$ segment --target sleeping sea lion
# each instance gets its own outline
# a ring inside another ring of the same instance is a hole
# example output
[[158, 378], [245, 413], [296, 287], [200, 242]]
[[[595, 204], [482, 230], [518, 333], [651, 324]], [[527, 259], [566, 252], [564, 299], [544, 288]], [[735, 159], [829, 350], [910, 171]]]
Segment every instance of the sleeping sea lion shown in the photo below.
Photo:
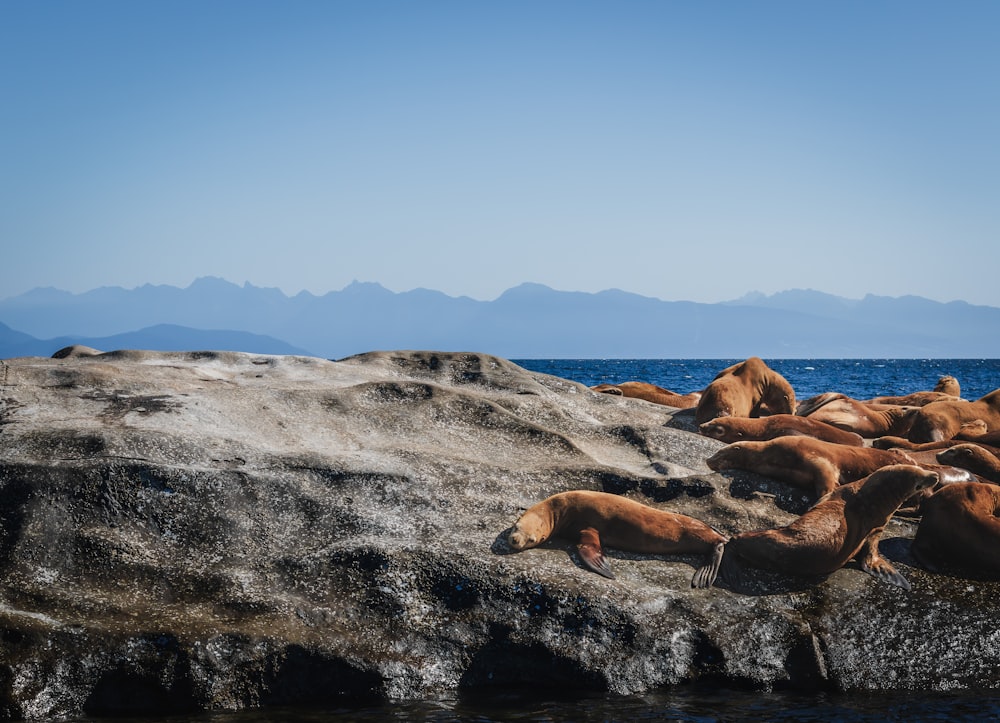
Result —
[[922, 406], [933, 401], [962, 401], [960, 393], [960, 385], [956, 378], [950, 375], [941, 376], [932, 391], [922, 391], [900, 396], [880, 396], [864, 401], [868, 404], [878, 403], [908, 406]]
[[828, 423], [841, 429], [854, 432], [865, 438], [874, 438], [889, 435], [902, 435], [909, 429], [913, 416], [919, 408], [894, 405], [873, 404], [869, 405], [839, 393], [827, 392], [810, 398], [800, 403], [795, 411], [797, 415]]
[[636, 398], [655, 403], [680, 409], [687, 409], [696, 406], [701, 396], [701, 392], [693, 392], [686, 394], [680, 394], [650, 383], [634, 381], [628, 381], [617, 384], [601, 384], [591, 387], [593, 391], [601, 393], [624, 396], [630, 398]]
[[885, 404], [903, 406], [924, 406], [929, 403], [937, 401], [953, 401], [957, 402], [964, 401], [961, 397], [954, 395], [950, 395], [937, 392], [926, 391], [924, 392], [917, 392], [905, 395], [895, 396], [881, 396], [861, 401], [866, 404]]
[[827, 575], [839, 569], [852, 558], [858, 559], [861, 569], [879, 579], [906, 589], [910, 587], [908, 581], [886, 560], [879, 555], [878, 544], [882, 530], [901, 503], [919, 491], [936, 483], [938, 474], [910, 465], [891, 465], [878, 470], [867, 477], [839, 487], [818, 501], [816, 505], [786, 527], [738, 534], [726, 542], [727, 564], [740, 561], [754, 567], [800, 576]]
[[963, 424], [981, 419], [985, 424], [988, 432], [1000, 431], [1000, 388], [974, 401], [953, 402], [945, 401], [933, 402], [917, 409], [912, 419], [912, 423], [905, 435], [912, 442], [930, 442], [951, 439], [961, 430]]
[[705, 461], [714, 472], [729, 469], [743, 469], [814, 492], [817, 497], [822, 497], [840, 485], [860, 479], [887, 465], [900, 464], [913, 464], [913, 460], [902, 450], [882, 450], [866, 447], [851, 447], [808, 437], [779, 437], [771, 440], [739, 442], [723, 447]]
[[532, 506], [519, 517], [508, 537], [508, 543], [516, 552], [536, 547], [552, 537], [560, 537], [576, 544], [581, 560], [587, 568], [610, 579], [614, 576], [604, 556], [602, 545], [632, 552], [652, 554], [703, 554], [708, 556], [707, 564], [695, 571], [691, 587], [710, 588], [717, 575], [726, 538], [701, 521], [685, 515], [657, 509], [615, 494], [592, 491], [577, 490], [556, 494]]
[[701, 424], [698, 429], [701, 434], [728, 443], [740, 441], [763, 441], [782, 436], [806, 436], [831, 442], [851, 446], [864, 446], [864, 439], [859, 435], [810, 418], [789, 414], [776, 414], [769, 416], [755, 418], [745, 417], [720, 417]]
[[[917, 451], [940, 450], [963, 443], [973, 443], [984, 447], [991, 451], [1000, 453], [1000, 431], [979, 433], [979, 425], [975, 423], [962, 424], [960, 432], [950, 439], [933, 442], [915, 443], [903, 437], [891, 436], [880, 437], [872, 440], [872, 446], [883, 449], [894, 448]], [[974, 429], [977, 433], [968, 433], [966, 429]]]

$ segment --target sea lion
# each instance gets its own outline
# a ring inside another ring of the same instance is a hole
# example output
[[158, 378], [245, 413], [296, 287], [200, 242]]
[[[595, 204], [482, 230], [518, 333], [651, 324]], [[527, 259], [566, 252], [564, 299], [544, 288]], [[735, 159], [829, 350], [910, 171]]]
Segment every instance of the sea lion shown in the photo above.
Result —
[[839, 485], [849, 483], [869, 475], [881, 467], [896, 464], [913, 464], [913, 460], [902, 450], [881, 450], [868, 447], [851, 447], [808, 437], [797, 436], [793, 437], [779, 437], [771, 440], [738, 442], [723, 447], [705, 461], [712, 470], [737, 469], [748, 470], [779, 481], [813, 491], [818, 498], [830, 492]]
[[859, 435], [810, 418], [789, 414], [776, 414], [769, 416], [755, 418], [743, 417], [720, 417], [701, 424], [698, 429], [701, 434], [728, 443], [740, 441], [763, 441], [782, 436], [806, 436], [831, 442], [851, 446], [864, 446], [864, 439]]
[[929, 403], [937, 401], [949, 401], [960, 402], [965, 400], [958, 396], [929, 391], [926, 391], [897, 396], [881, 396], [862, 401], [866, 404], [888, 404], [902, 406], [924, 406]]
[[962, 401], [960, 394], [960, 385], [956, 378], [950, 375], [941, 376], [932, 391], [922, 391], [900, 396], [880, 396], [864, 401], [868, 404], [892, 404], [906, 406], [922, 406], [933, 401]]
[[[989, 428], [985, 421], [980, 419], [976, 419], [968, 422], [963, 422], [954, 438], [959, 439], [964, 439], [969, 441], [989, 434]], [[1000, 440], [1000, 433], [998, 433], [998, 440]]]
[[865, 438], [874, 438], [890, 435], [903, 435], [910, 427], [912, 417], [919, 408], [894, 405], [869, 405], [839, 393], [827, 392], [810, 398], [800, 403], [795, 413], [800, 416], [811, 418], [860, 435]]
[[1000, 484], [1000, 457], [980, 445], [969, 443], [962, 443], [938, 452], [936, 456], [937, 461], [942, 464], [963, 468], [988, 481]]
[[979, 579], [1000, 579], [1000, 486], [981, 482], [972, 482], [945, 486], [923, 504], [923, 514], [910, 549], [921, 565], [932, 571], [951, 571]]
[[722, 416], [757, 417], [767, 414], [792, 413], [795, 408], [795, 391], [783, 376], [768, 367], [764, 361], [757, 357], [750, 357], [744, 361], [722, 370], [704, 390], [696, 408], [695, 421], [700, 424]]
[[861, 479], [837, 488], [818, 501], [816, 505], [785, 527], [738, 534], [726, 542], [727, 562], [740, 561], [754, 567], [800, 576], [827, 575], [839, 569], [852, 558], [856, 558], [864, 571], [883, 581], [909, 590], [909, 583], [889, 562], [879, 555], [878, 544], [882, 530], [901, 503], [918, 492], [935, 484], [938, 474], [910, 465], [889, 465]]
[[935, 392], [961, 397], [961, 388], [957, 378], [951, 375], [945, 375], [940, 377], [933, 390]]
[[691, 587], [709, 588], [717, 576], [726, 538], [703, 522], [685, 515], [657, 509], [615, 494], [592, 491], [577, 490], [556, 494], [532, 506], [519, 517], [508, 537], [508, 543], [517, 552], [535, 547], [552, 537], [560, 537], [576, 544], [581, 560], [587, 568], [609, 578], [615, 578], [603, 554], [602, 545], [632, 552], [652, 554], [703, 554], [708, 556], [708, 563], [695, 571]]
[[903, 437], [889, 436], [882, 437], [872, 440], [871, 445], [881, 449], [897, 448], [909, 451], [939, 451], [960, 444], [969, 443], [981, 446], [992, 452], [1000, 453], [1000, 431], [983, 434], [969, 435], [961, 432], [951, 439], [934, 442], [915, 443]]
[[629, 381], [618, 384], [600, 384], [590, 388], [596, 392], [640, 399], [654, 403], [681, 409], [687, 409], [696, 406], [701, 397], [701, 392], [693, 392], [686, 394], [680, 394], [650, 383], [634, 381]]
[[916, 409], [910, 428], [904, 435], [912, 442], [931, 442], [953, 438], [961, 429], [963, 424], [981, 419], [985, 424], [988, 432], [1000, 431], [1000, 389], [997, 389], [975, 401], [952, 402], [946, 401], [933, 402]]

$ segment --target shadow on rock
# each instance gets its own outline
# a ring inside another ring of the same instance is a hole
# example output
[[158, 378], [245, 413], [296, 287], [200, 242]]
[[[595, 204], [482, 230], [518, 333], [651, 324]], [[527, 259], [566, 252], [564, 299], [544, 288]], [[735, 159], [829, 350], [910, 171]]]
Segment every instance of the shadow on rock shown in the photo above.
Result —
[[697, 475], [686, 477], [673, 477], [662, 480], [651, 479], [642, 481], [639, 486], [639, 491], [652, 501], [657, 503], [669, 501], [683, 495], [695, 498], [703, 497], [717, 492], [716, 488], [709, 480]]
[[716, 579], [715, 586], [738, 594], [752, 596], [762, 596], [806, 591], [823, 582], [827, 576], [794, 576], [747, 566], [732, 555], [728, 554], [723, 557], [718, 578]]
[[879, 551], [882, 556], [895, 563], [903, 563], [912, 567], [920, 567], [920, 563], [914, 556], [911, 549], [911, 538], [898, 537], [882, 538], [879, 542]]
[[493, 554], [500, 555], [508, 555], [518, 552], [510, 546], [508, 540], [509, 536], [513, 530], [513, 526], [507, 528], [498, 534], [490, 546], [490, 550]]
[[[582, 563], [575, 551], [573, 545], [563, 540], [549, 540], [535, 547], [522, 551], [515, 550], [509, 545], [508, 538], [514, 527], [510, 527], [496, 536], [490, 548], [491, 552], [496, 555], [529, 554], [533, 550], [563, 550], [574, 566], [584, 571], [590, 572]], [[616, 552], [605, 549], [605, 555], [610, 558], [619, 557]]]
[[490, 631], [491, 640], [474, 654], [459, 683], [460, 688], [476, 690], [480, 692], [506, 688], [559, 691], [564, 694], [575, 690], [598, 691], [607, 691], [607, 682], [602, 675], [586, 668], [579, 662], [559, 655], [540, 643], [523, 644], [509, 640], [510, 630], [504, 626], [494, 625]]
[[725, 470], [717, 473], [730, 481], [729, 493], [734, 498], [742, 500], [752, 500], [762, 497], [771, 498], [779, 509], [796, 515], [800, 515], [807, 511], [815, 502], [814, 496], [802, 490], [749, 471], [739, 470]]

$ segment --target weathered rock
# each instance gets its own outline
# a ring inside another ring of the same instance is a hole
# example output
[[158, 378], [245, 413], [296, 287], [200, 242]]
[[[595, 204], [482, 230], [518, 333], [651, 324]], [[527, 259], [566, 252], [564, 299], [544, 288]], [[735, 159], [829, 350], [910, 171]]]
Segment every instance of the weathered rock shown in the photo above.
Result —
[[5, 360], [0, 377], [0, 714], [38, 718], [97, 713], [213, 709], [427, 696], [516, 684], [633, 693], [701, 678], [766, 688], [937, 689], [1000, 687], [1000, 584], [935, 575], [918, 569], [908, 552], [913, 522], [893, 521], [882, 549], [914, 586], [909, 592], [880, 583], [854, 568], [819, 581], [753, 574], [703, 591], [689, 588], [697, 558], [646, 556], [607, 551], [618, 579], [611, 581], [584, 570], [559, 543], [511, 555], [504, 534], [522, 509], [556, 492], [577, 488], [611, 491], [702, 519], [728, 534], [787, 523], [810, 503], [802, 492], [750, 474], [714, 474], [703, 462], [721, 443], [692, 433], [685, 413], [638, 400], [610, 396], [482, 354], [414, 352], [372, 353], [335, 362], [297, 357], [127, 351]]

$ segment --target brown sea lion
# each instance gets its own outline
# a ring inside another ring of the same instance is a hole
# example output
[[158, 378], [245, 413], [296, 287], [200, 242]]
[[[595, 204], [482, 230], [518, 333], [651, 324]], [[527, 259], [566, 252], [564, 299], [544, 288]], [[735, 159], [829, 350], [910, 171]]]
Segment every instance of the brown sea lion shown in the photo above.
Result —
[[929, 403], [937, 401], [949, 401], [960, 402], [965, 400], [958, 396], [929, 391], [924, 391], [898, 396], [881, 396], [866, 400], [861, 400], [866, 404], [888, 404], [902, 406], [923, 406]]
[[701, 434], [728, 443], [740, 441], [761, 441], [783, 436], [807, 436], [822, 440], [849, 446], [864, 446], [864, 439], [859, 435], [810, 418], [787, 414], [776, 414], [769, 416], [755, 418], [743, 417], [720, 417], [701, 424], [699, 430]]
[[[976, 419], [968, 422], [963, 422], [954, 438], [970, 441], [976, 438], [989, 434], [989, 428], [985, 421], [980, 419]], [[1000, 433], [997, 433], [999, 440], [1000, 438]]]
[[657, 509], [615, 494], [578, 490], [556, 494], [534, 505], [522, 514], [507, 537], [510, 545], [516, 552], [532, 548], [553, 537], [560, 537], [576, 544], [582, 563], [591, 570], [610, 579], [614, 576], [603, 554], [602, 545], [632, 552], [651, 554], [703, 554], [708, 556], [708, 563], [696, 571], [692, 579], [692, 587], [708, 588], [715, 580], [721, 561], [726, 538], [701, 521], [685, 515]]
[[932, 391], [922, 391], [900, 396], [880, 396], [864, 401], [868, 404], [892, 404], [906, 406], [922, 406], [933, 401], [962, 401], [960, 393], [960, 385], [956, 378], [950, 375], [941, 376]]
[[988, 432], [1000, 431], [1000, 388], [975, 401], [951, 402], [945, 401], [933, 402], [917, 409], [913, 417], [911, 427], [903, 436], [914, 442], [931, 442], [953, 438], [961, 429], [963, 424], [981, 419], [985, 424]]
[[647, 401], [680, 409], [687, 409], [696, 406], [701, 396], [701, 392], [693, 392], [686, 394], [679, 394], [650, 383], [634, 381], [628, 381], [617, 384], [601, 384], [591, 387], [593, 391], [603, 393], [641, 399]]
[[980, 481], [976, 475], [968, 470], [955, 466], [937, 464], [936, 460], [926, 463], [918, 459], [916, 466], [928, 471], [938, 474], [938, 480], [936, 484], [919, 490], [901, 504], [898, 510], [899, 515], [911, 517], [919, 517], [922, 513], [922, 507], [925, 501], [945, 485], [975, 481]]
[[855, 432], [865, 438], [874, 438], [890, 435], [903, 435], [909, 428], [913, 416], [919, 408], [894, 405], [869, 405], [838, 393], [827, 392], [810, 398], [800, 403], [795, 413], [801, 416], [824, 422], [844, 430]]
[[903, 437], [889, 436], [874, 439], [870, 444], [874, 447], [882, 449], [897, 448], [909, 451], [939, 451], [960, 444], [969, 443], [981, 446], [992, 452], [1000, 453], [1000, 431], [983, 434], [971, 435], [960, 433], [951, 439], [934, 442], [915, 443]]
[[945, 486], [923, 504], [923, 514], [911, 546], [913, 554], [923, 566], [932, 571], [951, 571], [979, 579], [1000, 579], [1000, 486], [981, 482], [972, 482]]
[[945, 375], [940, 377], [933, 390], [935, 392], [942, 393], [958, 397], [961, 397], [961, 388], [957, 378], [951, 375]]
[[738, 560], [754, 567], [800, 576], [827, 575], [839, 569], [855, 557], [864, 571], [883, 581], [908, 589], [910, 584], [889, 562], [880, 556], [878, 546], [880, 535], [888, 520], [903, 502], [919, 491], [936, 484], [937, 474], [911, 465], [891, 465], [880, 469], [864, 478], [837, 488], [792, 523], [784, 527], [735, 535], [725, 546], [729, 563]]
[[966, 469], [982, 478], [991, 482], [1000, 483], [1000, 458], [982, 446], [970, 443], [961, 443], [937, 453], [936, 458], [939, 463]]
[[700, 424], [722, 416], [757, 417], [767, 414], [792, 413], [795, 408], [795, 391], [783, 376], [768, 367], [764, 361], [757, 357], [751, 358], [722, 370], [704, 390], [696, 408], [695, 421]]
[[869, 475], [881, 467], [896, 464], [913, 464], [913, 460], [902, 450], [882, 450], [866, 447], [852, 447], [801, 436], [781, 437], [766, 441], [737, 442], [722, 448], [705, 461], [712, 470], [737, 469], [748, 470], [779, 481], [812, 491], [819, 497], [831, 492], [839, 485], [849, 483]]

